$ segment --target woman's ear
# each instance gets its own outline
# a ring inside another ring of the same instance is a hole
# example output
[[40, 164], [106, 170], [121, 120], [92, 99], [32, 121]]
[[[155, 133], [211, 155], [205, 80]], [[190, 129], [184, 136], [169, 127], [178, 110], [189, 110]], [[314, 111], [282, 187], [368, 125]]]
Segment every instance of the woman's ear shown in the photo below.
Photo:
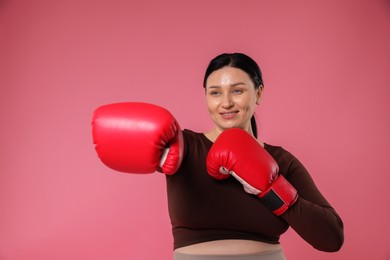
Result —
[[256, 94], [256, 104], [259, 105], [261, 104], [262, 99], [263, 85], [260, 85], [258, 89], [255, 91], [257, 91]]

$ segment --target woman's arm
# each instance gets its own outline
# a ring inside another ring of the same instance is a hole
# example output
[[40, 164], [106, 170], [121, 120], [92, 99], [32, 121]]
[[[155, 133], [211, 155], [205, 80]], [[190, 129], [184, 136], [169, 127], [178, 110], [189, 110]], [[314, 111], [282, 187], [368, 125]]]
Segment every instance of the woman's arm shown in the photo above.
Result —
[[291, 153], [291, 159], [285, 177], [298, 191], [299, 197], [296, 203], [283, 214], [281, 216], [301, 237], [315, 248], [322, 251], [333, 252], [338, 251], [342, 246], [344, 241], [343, 222], [337, 213], [317, 188], [312, 178], [306, 169]]

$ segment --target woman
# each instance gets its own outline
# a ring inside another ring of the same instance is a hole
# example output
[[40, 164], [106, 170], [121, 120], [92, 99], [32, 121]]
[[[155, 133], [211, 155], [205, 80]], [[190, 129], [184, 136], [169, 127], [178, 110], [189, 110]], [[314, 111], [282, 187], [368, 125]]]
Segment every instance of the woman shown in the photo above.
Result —
[[[93, 132], [97, 152], [104, 163], [115, 170], [134, 173], [146, 173], [158, 170], [166, 174], [168, 202], [174, 240], [174, 260], [253, 259], [263, 260], [268, 259], [278, 260], [285, 259], [279, 238], [290, 226], [305, 240], [319, 250], [331, 252], [339, 250], [343, 243], [343, 223], [339, 216], [319, 191], [306, 169], [293, 155], [282, 148], [265, 143], [257, 139], [257, 129], [254, 115], [256, 106], [260, 104], [264, 85], [260, 69], [254, 60], [242, 53], [220, 54], [209, 63], [204, 79], [204, 86], [208, 110], [215, 127], [206, 133], [198, 133], [188, 130], [181, 131], [179, 125], [170, 113], [161, 107], [143, 103], [125, 103], [106, 105], [94, 111]], [[226, 150], [229, 155], [234, 154], [234, 163], [224, 158]]]
[[341, 219], [318, 190], [306, 170], [299, 161], [281, 147], [272, 146], [258, 140], [259, 144], [278, 162], [280, 173], [295, 186], [299, 195], [297, 202], [282, 215], [277, 216], [267, 209], [258, 198], [244, 193], [241, 183], [232, 177], [219, 183], [208, 176], [205, 161], [208, 153], [214, 142], [223, 131], [230, 128], [242, 128], [257, 139], [257, 130], [254, 114], [256, 106], [260, 104], [263, 85], [261, 72], [257, 64], [249, 57], [242, 53], [220, 55], [211, 61], [205, 75], [204, 84], [208, 110], [215, 125], [213, 129], [205, 133], [197, 133], [187, 130], [183, 130], [185, 145], [183, 161], [177, 173], [173, 175], [167, 175], [167, 184], [169, 207], [175, 241], [175, 259], [221, 259], [216, 256], [224, 255], [226, 259], [284, 259], [278, 237], [291, 226], [307, 241], [319, 250], [328, 251], [337, 251], [343, 243], [343, 225]]

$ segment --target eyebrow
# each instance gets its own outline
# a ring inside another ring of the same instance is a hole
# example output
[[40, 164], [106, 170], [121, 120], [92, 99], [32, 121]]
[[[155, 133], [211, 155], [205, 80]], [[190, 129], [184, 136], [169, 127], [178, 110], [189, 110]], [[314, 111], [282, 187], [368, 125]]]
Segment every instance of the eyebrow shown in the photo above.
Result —
[[[230, 87], [234, 87], [240, 85], [247, 85], [243, 82], [236, 82], [238, 83], [234, 83], [229, 86]], [[220, 86], [210, 86], [207, 88], [220, 88]]]

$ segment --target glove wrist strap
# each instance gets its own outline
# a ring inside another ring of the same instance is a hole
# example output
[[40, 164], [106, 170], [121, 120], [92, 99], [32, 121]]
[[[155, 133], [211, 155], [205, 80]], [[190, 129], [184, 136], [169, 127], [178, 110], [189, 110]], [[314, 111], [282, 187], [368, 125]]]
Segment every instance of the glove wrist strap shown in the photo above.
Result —
[[297, 201], [298, 197], [297, 190], [280, 174], [273, 182], [267, 192], [260, 193], [259, 197], [266, 207], [270, 209], [274, 214], [278, 215], [278, 216], [282, 214]]

